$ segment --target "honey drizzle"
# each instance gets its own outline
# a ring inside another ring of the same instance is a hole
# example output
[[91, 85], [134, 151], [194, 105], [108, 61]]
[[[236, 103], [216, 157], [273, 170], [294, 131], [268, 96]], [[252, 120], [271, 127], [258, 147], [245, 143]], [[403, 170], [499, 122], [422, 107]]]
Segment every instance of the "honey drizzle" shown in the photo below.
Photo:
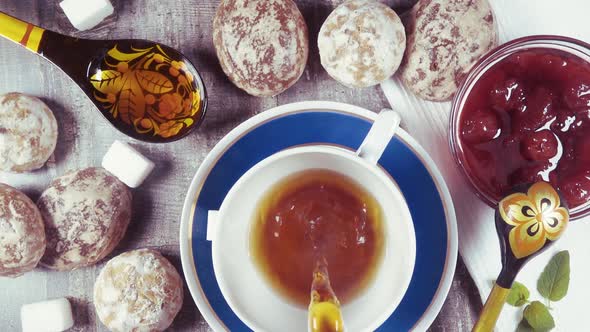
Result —
[[309, 332], [339, 332], [344, 331], [344, 325], [340, 308], [340, 303], [331, 286], [326, 261], [322, 256], [318, 261], [314, 270], [311, 291], [311, 296], [310, 305], [308, 310], [309, 328]]

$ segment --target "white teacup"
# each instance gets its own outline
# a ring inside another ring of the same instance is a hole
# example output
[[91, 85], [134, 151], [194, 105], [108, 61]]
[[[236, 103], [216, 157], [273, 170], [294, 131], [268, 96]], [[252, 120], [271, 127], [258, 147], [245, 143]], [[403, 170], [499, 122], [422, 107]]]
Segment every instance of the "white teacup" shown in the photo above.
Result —
[[385, 322], [399, 304], [409, 285], [413, 271], [415, 259], [415, 236], [411, 215], [401, 191], [393, 179], [376, 164], [399, 125], [399, 115], [392, 110], [384, 110], [380, 114], [357, 152], [334, 146], [324, 145], [309, 145], [283, 150], [261, 161], [244, 174], [234, 185], [225, 198], [219, 211], [210, 211], [208, 237], [212, 239], [212, 249], [214, 272], [223, 296], [237, 316], [254, 331], [304, 331], [308, 330], [307, 309], [295, 306], [271, 287], [255, 264], [249, 250], [250, 232], [259, 201], [269, 189], [289, 175], [309, 169], [328, 169], [342, 174], [354, 180], [376, 199], [383, 211], [384, 249], [382, 260], [376, 269], [374, 279], [359, 296], [341, 307], [346, 331], [373, 331]]

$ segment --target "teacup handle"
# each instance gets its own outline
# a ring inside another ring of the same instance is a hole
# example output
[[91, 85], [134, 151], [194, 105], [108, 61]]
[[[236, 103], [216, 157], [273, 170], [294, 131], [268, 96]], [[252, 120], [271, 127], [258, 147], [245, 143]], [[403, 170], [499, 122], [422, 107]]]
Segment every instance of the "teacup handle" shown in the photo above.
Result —
[[376, 164], [381, 157], [387, 146], [395, 134], [400, 125], [401, 119], [400, 115], [396, 112], [390, 109], [383, 109], [378, 115], [373, 124], [369, 132], [360, 146], [356, 153], [360, 157], [372, 164]]

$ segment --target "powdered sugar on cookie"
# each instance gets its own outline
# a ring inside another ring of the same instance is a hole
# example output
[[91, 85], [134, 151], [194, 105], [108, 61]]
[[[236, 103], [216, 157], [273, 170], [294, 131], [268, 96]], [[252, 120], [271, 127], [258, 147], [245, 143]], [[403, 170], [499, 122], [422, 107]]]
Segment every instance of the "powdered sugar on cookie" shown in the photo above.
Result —
[[219, 6], [214, 22], [214, 42], [218, 57], [223, 70], [233, 83], [250, 94], [257, 96], [273, 96], [285, 90], [296, 82], [302, 74], [307, 60], [308, 52], [307, 27], [304, 20], [293, 0], [223, 0]]
[[47, 238], [47, 249], [41, 263], [50, 268], [61, 270], [70, 270], [80, 267], [92, 265], [110, 253], [122, 238], [128, 225], [131, 214], [131, 194], [128, 188], [115, 177], [102, 168], [89, 168], [70, 173], [56, 179], [52, 182], [49, 188], [44, 191], [37, 203], [45, 223]]
[[58, 133], [57, 122], [52, 112], [42, 101], [37, 98], [17, 93], [9, 93], [0, 96], [0, 170], [15, 172], [27, 172], [42, 167], [52, 154], [56, 146]]
[[182, 305], [183, 299], [183, 293], [182, 280], [172, 264], [156, 251], [144, 249], [127, 252], [120, 255], [109, 261], [97, 278], [94, 289], [94, 304], [100, 320], [112, 331], [162, 331], [169, 327]]
[[333, 78], [350, 87], [368, 87], [379, 83], [393, 75], [399, 66], [403, 56], [406, 42], [404, 28], [400, 19], [394, 11], [382, 3], [368, 0], [353, 0], [345, 3], [335, 9], [326, 20], [321, 28], [318, 40], [322, 65]]
[[0, 183], [0, 276], [15, 277], [33, 269], [37, 264], [41, 258], [45, 250], [46, 244], [46, 240], [43, 223], [41, 216], [35, 204], [23, 193], [7, 185]]
[[420, 97], [428, 100], [441, 101], [450, 99], [455, 93], [463, 79], [474, 63], [490, 50], [497, 45], [497, 30], [491, 8], [487, 0], [421, 0], [414, 7], [407, 22], [408, 42], [408, 48], [401, 69], [401, 77], [407, 87]]

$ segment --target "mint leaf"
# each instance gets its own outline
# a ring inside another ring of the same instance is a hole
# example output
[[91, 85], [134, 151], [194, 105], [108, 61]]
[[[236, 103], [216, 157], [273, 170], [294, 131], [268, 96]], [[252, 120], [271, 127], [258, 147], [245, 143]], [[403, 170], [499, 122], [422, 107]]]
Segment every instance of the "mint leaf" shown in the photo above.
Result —
[[530, 293], [526, 286], [521, 283], [515, 281], [512, 286], [508, 295], [507, 299], [507, 303], [515, 307], [519, 307], [527, 303]]
[[570, 277], [570, 259], [569, 252], [566, 250], [558, 253], [553, 257], [545, 268], [537, 282], [537, 289], [543, 297], [552, 301], [559, 301], [566, 295], [568, 290]]
[[517, 327], [515, 332], [534, 332], [534, 330], [527, 322], [527, 321], [523, 318]]
[[534, 301], [526, 307], [523, 314], [524, 318], [530, 327], [531, 327], [536, 331], [549, 331], [555, 327], [555, 323], [549, 311], [545, 305], [538, 301]]

